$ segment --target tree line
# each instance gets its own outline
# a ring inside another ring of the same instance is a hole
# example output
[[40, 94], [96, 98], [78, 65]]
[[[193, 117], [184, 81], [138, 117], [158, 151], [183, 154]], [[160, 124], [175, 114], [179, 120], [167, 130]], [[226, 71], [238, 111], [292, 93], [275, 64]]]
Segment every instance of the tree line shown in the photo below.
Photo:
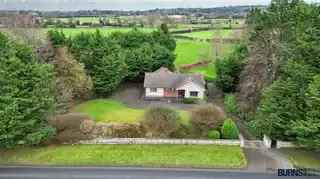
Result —
[[[63, 32], [58, 30], [53, 30], [48, 33], [49, 40], [45, 50], [40, 51], [36, 51], [24, 43], [17, 43], [6, 34], [0, 33], [0, 135], [0, 147], [12, 147], [18, 145], [31, 145], [38, 144], [45, 141], [55, 134], [55, 129], [48, 125], [48, 119], [56, 113], [60, 113], [59, 108], [63, 106], [68, 108], [68, 104], [74, 100], [90, 97], [104, 97], [110, 95], [124, 80], [133, 81], [140, 81], [144, 78], [144, 73], [153, 71], [163, 66], [173, 69], [175, 57], [174, 52], [176, 45], [175, 41], [168, 32], [165, 25], [161, 29], [152, 33], [146, 33], [136, 30], [126, 33], [114, 33], [107, 36], [103, 35], [98, 31], [94, 33], [83, 33], [71, 38], [67, 38]], [[44, 54], [35, 54], [44, 51]]]
[[249, 50], [247, 55], [241, 56], [240, 53], [219, 63], [217, 67], [218, 75], [217, 83], [226, 92], [236, 92], [239, 97], [239, 107], [242, 108], [239, 116], [246, 121], [251, 130], [256, 136], [261, 137], [264, 133], [276, 140], [294, 141], [298, 144], [309, 148], [320, 149], [320, 47], [319, 40], [320, 34], [320, 9], [319, 5], [306, 3], [301, 0], [272, 0], [271, 5], [265, 10], [258, 9], [252, 10], [247, 19], [248, 29], [248, 41], [247, 46]]

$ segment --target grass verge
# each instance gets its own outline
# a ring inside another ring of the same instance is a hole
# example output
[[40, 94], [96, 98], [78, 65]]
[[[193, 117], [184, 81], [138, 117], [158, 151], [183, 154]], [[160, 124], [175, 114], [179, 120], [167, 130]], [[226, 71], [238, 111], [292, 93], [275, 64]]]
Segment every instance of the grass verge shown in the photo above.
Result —
[[40, 147], [26, 148], [22, 148], [11, 150], [0, 150], [1, 154], [0, 161], [1, 164], [14, 165], [63, 165], [82, 166], [86, 165], [95, 166], [120, 166], [153, 167], [185, 167], [208, 168], [242, 168], [246, 166], [246, 159], [240, 147], [232, 146], [195, 145], [63, 145], [59, 146]]
[[313, 151], [311, 151], [300, 149], [281, 149], [281, 152], [287, 156], [294, 166], [301, 168], [307, 168], [316, 169], [320, 169], [320, 153], [317, 153]]

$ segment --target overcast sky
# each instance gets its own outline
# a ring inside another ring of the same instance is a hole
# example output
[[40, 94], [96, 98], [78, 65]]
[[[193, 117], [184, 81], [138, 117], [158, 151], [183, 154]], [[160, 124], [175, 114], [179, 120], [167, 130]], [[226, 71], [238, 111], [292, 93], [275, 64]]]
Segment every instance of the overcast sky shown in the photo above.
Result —
[[[180, 7], [185, 8], [189, 8], [200, 7], [198, 8], [214, 7], [242, 5], [267, 5], [272, 0], [0, 0], [0, 10], [63, 10], [86, 10], [90, 9], [107, 10], [142, 10], [158, 8], [175, 8]], [[306, 0], [313, 2], [320, 2], [320, 0]]]

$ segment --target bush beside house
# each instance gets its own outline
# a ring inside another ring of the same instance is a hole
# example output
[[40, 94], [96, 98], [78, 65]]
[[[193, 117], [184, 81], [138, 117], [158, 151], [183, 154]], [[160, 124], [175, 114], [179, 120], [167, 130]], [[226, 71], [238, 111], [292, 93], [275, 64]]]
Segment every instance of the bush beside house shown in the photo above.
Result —
[[239, 131], [235, 123], [230, 119], [226, 119], [224, 122], [221, 130], [223, 139], [238, 139], [239, 133]]
[[208, 132], [208, 138], [211, 139], [220, 139], [221, 136], [219, 131], [215, 130], [212, 130]]

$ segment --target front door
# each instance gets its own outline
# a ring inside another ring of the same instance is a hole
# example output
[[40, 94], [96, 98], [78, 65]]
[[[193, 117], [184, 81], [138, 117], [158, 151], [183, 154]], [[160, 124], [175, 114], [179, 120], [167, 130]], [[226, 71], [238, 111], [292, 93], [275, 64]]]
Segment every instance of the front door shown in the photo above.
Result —
[[185, 96], [185, 90], [178, 90], [178, 97], [180, 98], [184, 98]]

